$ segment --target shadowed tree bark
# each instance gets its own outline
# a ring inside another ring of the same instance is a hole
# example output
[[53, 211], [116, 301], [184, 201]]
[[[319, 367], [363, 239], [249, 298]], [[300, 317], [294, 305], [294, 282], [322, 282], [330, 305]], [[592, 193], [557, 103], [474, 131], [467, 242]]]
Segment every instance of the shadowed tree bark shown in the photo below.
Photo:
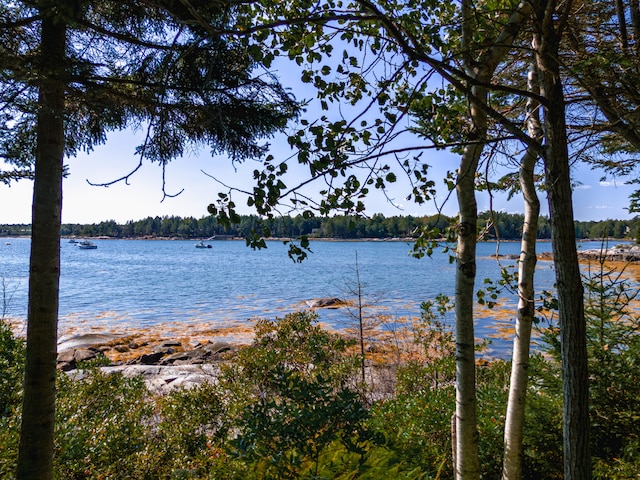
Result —
[[60, 66], [65, 64], [66, 27], [63, 21], [47, 16], [42, 21], [40, 64], [43, 74], [39, 86], [37, 129], [36, 160], [32, 215], [32, 242], [30, 262], [28, 321], [24, 392], [20, 441], [17, 475], [17, 479], [52, 479], [54, 440], [56, 361], [58, 299], [60, 266], [60, 236], [62, 197], [62, 183], [64, 148], [64, 111], [65, 95]]
[[587, 480], [591, 478], [591, 462], [589, 450], [589, 396], [586, 339], [586, 327], [584, 313], [584, 295], [578, 260], [575, 234], [564, 94], [558, 61], [559, 45], [563, 30], [570, 15], [572, 2], [558, 3], [554, 0], [535, 2], [535, 27], [541, 41], [536, 51], [536, 58], [542, 95], [548, 100], [544, 110], [545, 156], [545, 179], [552, 231], [552, 244], [559, 309], [560, 334], [562, 349], [564, 473], [567, 480]]

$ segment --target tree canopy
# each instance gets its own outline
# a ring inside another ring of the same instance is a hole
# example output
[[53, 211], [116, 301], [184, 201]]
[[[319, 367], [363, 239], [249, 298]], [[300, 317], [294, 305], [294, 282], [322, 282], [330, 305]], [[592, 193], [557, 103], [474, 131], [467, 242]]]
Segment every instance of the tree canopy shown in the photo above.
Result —
[[[197, 26], [196, 19], [221, 28], [234, 19], [235, 9], [221, 2], [200, 2], [197, 12], [191, 11], [179, 2], [93, 2], [81, 1], [62, 6], [54, 2], [18, 2], [3, 5], [0, 16], [3, 117], [0, 126], [0, 158], [16, 168], [2, 173], [3, 179], [27, 177], [35, 158], [35, 129], [39, 78], [49, 73], [65, 84], [65, 155], [73, 155], [81, 150], [90, 151], [95, 145], [105, 142], [108, 130], [141, 129], [145, 132], [144, 141], [136, 150], [140, 158], [163, 164], [193, 148], [208, 146], [212, 153], [228, 153], [234, 161], [261, 155], [267, 146], [259, 141], [283, 128], [288, 120], [296, 115], [298, 107], [292, 95], [284, 90], [273, 76], [249, 55], [240, 43], [232, 37], [211, 34]], [[68, 36], [65, 62], [54, 72], [42, 72], [38, 65], [39, 31], [42, 17], [51, 16], [67, 24]]]

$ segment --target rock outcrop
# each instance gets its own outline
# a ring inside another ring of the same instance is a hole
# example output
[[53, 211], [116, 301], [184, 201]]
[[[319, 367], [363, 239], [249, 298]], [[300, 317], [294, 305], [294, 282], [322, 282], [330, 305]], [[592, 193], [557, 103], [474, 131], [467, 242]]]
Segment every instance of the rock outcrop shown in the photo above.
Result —
[[338, 308], [346, 306], [347, 302], [339, 298], [332, 297], [330, 298], [323, 298], [307, 301], [307, 305], [311, 308]]
[[88, 348], [80, 347], [78, 348], [69, 348], [58, 353], [57, 360], [57, 368], [64, 371], [75, 370], [80, 362], [86, 362], [104, 357], [104, 354], [97, 347], [90, 347]]
[[[100, 367], [101, 371], [108, 374], [119, 373], [128, 378], [137, 377], [141, 378], [152, 395], [163, 395], [168, 393], [172, 390], [182, 388], [191, 388], [202, 384], [206, 382], [216, 382], [220, 371], [220, 366], [215, 364], [202, 364], [200, 365], [164, 366], [160, 365], [119, 365]], [[85, 377], [87, 373], [81, 369], [68, 372], [71, 378], [79, 380]]]
[[[175, 388], [188, 388], [202, 383], [215, 381], [219, 372], [219, 363], [234, 353], [238, 347], [226, 342], [201, 342], [192, 347], [183, 345], [180, 341], [167, 340], [151, 345], [147, 342], [136, 342], [122, 335], [104, 334], [89, 334], [70, 337], [60, 342], [57, 360], [58, 369], [67, 372], [72, 378], [81, 379], [87, 374], [79, 368], [82, 362], [100, 359], [101, 363], [112, 363], [109, 365], [100, 367], [101, 371], [108, 373], [118, 372], [127, 377], [140, 376], [152, 394], [164, 394]], [[125, 361], [114, 359], [120, 353], [126, 353], [130, 359]]]
[[126, 337], [125, 335], [108, 332], [103, 333], [92, 333], [73, 335], [69, 335], [62, 337], [58, 340], [58, 352], [74, 349], [102, 346]]
[[640, 245], [623, 244], [605, 249], [592, 249], [579, 252], [581, 258], [598, 260], [603, 258], [609, 261], [634, 262], [640, 262]]

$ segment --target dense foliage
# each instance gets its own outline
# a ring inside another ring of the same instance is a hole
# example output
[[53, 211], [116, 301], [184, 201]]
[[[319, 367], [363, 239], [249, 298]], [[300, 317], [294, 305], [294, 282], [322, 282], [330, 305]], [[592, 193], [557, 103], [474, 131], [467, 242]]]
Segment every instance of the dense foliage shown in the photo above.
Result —
[[234, 161], [259, 157], [267, 148], [261, 141], [284, 127], [288, 120], [296, 116], [298, 108], [292, 96], [281, 87], [275, 78], [263, 70], [240, 43], [229, 36], [215, 35], [196, 25], [195, 18], [221, 29], [230, 24], [238, 12], [218, 2], [200, 3], [197, 14], [176, 2], [100, 2], [77, 1], [62, 8], [55, 2], [4, 2], [0, 8], [0, 52], [3, 115], [0, 119], [0, 158], [16, 171], [0, 169], [0, 181], [7, 182], [32, 175], [34, 167], [38, 93], [43, 79], [52, 74], [36, 59], [40, 49], [41, 21], [50, 16], [67, 29], [66, 59], [55, 66], [61, 70], [53, 73], [63, 79], [66, 102], [64, 106], [64, 153], [71, 156], [82, 150], [88, 151], [105, 142], [107, 132], [131, 128], [145, 129], [145, 141], [135, 150], [141, 161], [159, 162], [162, 166], [191, 148], [209, 147], [213, 153], [227, 152]]
[[[587, 343], [590, 377], [591, 448], [594, 459], [594, 473], [601, 478], [631, 478], [637, 474], [640, 449], [640, 419], [637, 408], [637, 399], [640, 394], [640, 386], [637, 375], [640, 358], [640, 315], [637, 309], [637, 301], [640, 296], [640, 289], [630, 286], [624, 279], [624, 273], [610, 269], [601, 262], [592, 264], [584, 281], [586, 293], [585, 304], [585, 314], [587, 322]], [[543, 337], [554, 360], [544, 365], [547, 370], [543, 375], [548, 379], [556, 377], [561, 353], [557, 325], [553, 317], [548, 319], [550, 327], [544, 331]], [[553, 311], [556, 306], [555, 299], [549, 297], [546, 303]]]
[[[61, 231], [64, 236], [129, 238], [152, 237], [201, 238], [214, 237], [249, 237], [255, 232], [262, 232], [266, 226], [273, 238], [297, 238], [303, 236], [311, 238], [359, 239], [366, 238], [408, 238], [417, 236], [421, 228], [436, 229], [443, 232], [455, 223], [455, 218], [439, 215], [417, 217], [413, 216], [397, 216], [385, 217], [379, 213], [370, 217], [350, 216], [318, 217], [286, 216], [266, 221], [255, 215], [242, 215], [236, 224], [226, 226], [219, 224], [212, 215], [200, 218], [171, 216], [153, 217], [119, 224], [113, 220], [92, 224], [64, 224]], [[619, 239], [640, 239], [640, 216], [630, 220], [575, 221], [576, 237], [582, 239], [598, 239], [604, 237]], [[522, 238], [523, 215], [497, 212], [485, 212], [479, 215], [478, 229], [486, 240], [500, 239], [513, 240]], [[30, 234], [30, 225], [0, 225], [0, 235], [17, 236]], [[551, 231], [548, 217], [539, 217], [538, 239], [549, 239]]]

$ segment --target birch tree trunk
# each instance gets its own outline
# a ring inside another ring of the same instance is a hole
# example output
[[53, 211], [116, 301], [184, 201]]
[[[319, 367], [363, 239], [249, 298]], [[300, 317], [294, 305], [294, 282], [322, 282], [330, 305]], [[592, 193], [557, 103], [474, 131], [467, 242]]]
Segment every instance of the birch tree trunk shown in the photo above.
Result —
[[[477, 221], [477, 206], [475, 194], [475, 178], [480, 158], [486, 141], [487, 125], [487, 115], [482, 106], [488, 103], [488, 89], [477, 85], [470, 89], [469, 112], [473, 127], [460, 162], [456, 186], [456, 192], [460, 210], [456, 259], [455, 305], [456, 345], [456, 410], [453, 422], [455, 431], [454, 460], [454, 473], [456, 480], [479, 479], [480, 473], [478, 450], [477, 409], [475, 374], [475, 337], [473, 321], [474, 292], [476, 271]], [[462, 41], [463, 61], [466, 74], [483, 85], [488, 85], [496, 69], [508, 52], [530, 10], [528, 3], [520, 3], [501, 33], [494, 41], [491, 48], [484, 50], [477, 58], [473, 58], [473, 36], [475, 11], [471, 0], [462, 0]]]
[[565, 105], [558, 61], [559, 41], [563, 26], [562, 21], [568, 17], [571, 1], [562, 3], [563, 11], [557, 13], [555, 0], [536, 2], [537, 29], [540, 35], [540, 44], [537, 50], [537, 63], [541, 81], [542, 93], [548, 102], [544, 111], [546, 185], [552, 231], [553, 250], [559, 308], [559, 317], [562, 354], [564, 474], [566, 480], [589, 480], [591, 476], [591, 463], [589, 449], [589, 439], [588, 376], [583, 289], [578, 261], [573, 214], [569, 159], [566, 130]]
[[33, 201], [26, 358], [23, 407], [17, 470], [17, 479], [52, 479], [53, 465], [57, 332], [58, 300], [60, 264], [60, 239], [64, 142], [64, 85], [56, 73], [64, 63], [66, 43], [66, 29], [63, 23], [47, 16], [42, 20], [41, 47], [41, 71], [47, 72], [40, 80], [38, 106], [36, 159]]
[[[523, 455], [523, 435], [528, 377], [530, 345], [532, 325], [535, 314], [534, 295], [534, 278], [536, 262], [536, 244], [540, 203], [535, 187], [534, 170], [539, 153], [529, 146], [522, 159], [519, 174], [520, 185], [524, 201], [524, 220], [521, 244], [521, 251], [518, 263], [518, 305], [512, 359], [511, 377], [505, 424], [503, 470], [503, 480], [518, 480], [522, 479]], [[542, 135], [539, 112], [539, 104], [531, 98], [527, 101], [527, 124], [529, 136], [539, 141]], [[538, 94], [536, 67], [532, 63], [528, 77], [528, 88], [530, 92]], [[538, 42], [534, 40], [533, 46], [534, 50]]]
[[[475, 338], [473, 321], [474, 291], [476, 270], [477, 216], [477, 207], [475, 195], [475, 175], [484, 143], [477, 143], [466, 147], [459, 166], [456, 190], [460, 210], [456, 256], [455, 301], [456, 352], [456, 397], [455, 430], [456, 445], [455, 450], [455, 476], [456, 480], [479, 479], [478, 435], [476, 413], [475, 348]], [[479, 140], [486, 133], [486, 117], [471, 105], [472, 116]]]

